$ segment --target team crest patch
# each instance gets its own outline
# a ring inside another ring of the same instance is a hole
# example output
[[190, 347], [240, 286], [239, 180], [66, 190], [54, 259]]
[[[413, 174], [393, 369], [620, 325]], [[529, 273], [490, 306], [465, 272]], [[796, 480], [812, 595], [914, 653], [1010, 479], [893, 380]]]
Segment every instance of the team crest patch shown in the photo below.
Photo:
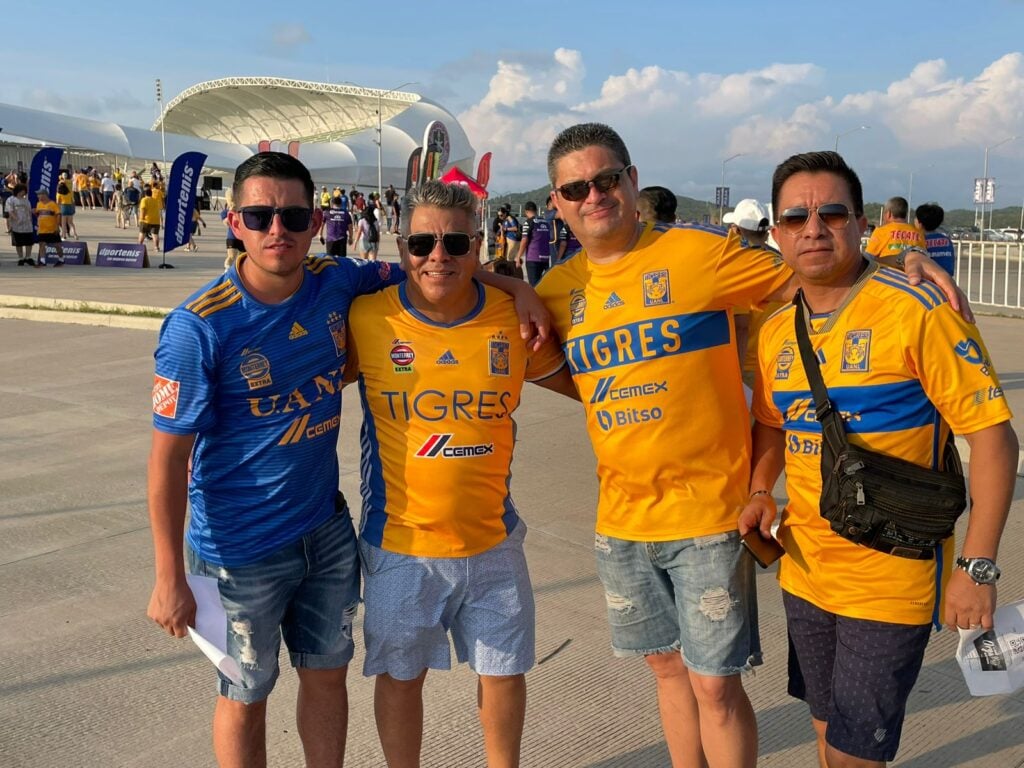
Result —
[[152, 393], [153, 412], [161, 416], [172, 419], [176, 419], [176, 412], [179, 396], [180, 385], [178, 381], [155, 375]]
[[795, 342], [790, 341], [786, 341], [777, 356], [775, 376], [775, 380], [788, 380], [791, 367], [795, 358], [795, 354], [794, 350]]
[[871, 330], [853, 330], [847, 332], [844, 340], [841, 372], [866, 372], [870, 370], [870, 354]]
[[584, 322], [586, 307], [586, 298], [582, 289], [573, 289], [570, 293], [569, 306], [571, 318], [571, 325], [577, 325]]
[[669, 276], [668, 270], [659, 270], [643, 274], [643, 282], [644, 305], [648, 307], [652, 306], [663, 305], [671, 303]]
[[269, 360], [262, 354], [257, 351], [245, 349], [242, 354], [243, 359], [239, 369], [241, 375], [246, 379], [249, 389], [253, 390], [267, 386], [272, 383]]
[[335, 348], [336, 354], [339, 357], [346, 352], [347, 346], [346, 324], [341, 314], [332, 311], [328, 316], [327, 320], [329, 332]]
[[501, 331], [489, 340], [489, 353], [488, 357], [489, 363], [489, 373], [493, 376], [510, 376], [510, 343], [507, 337]]
[[393, 364], [395, 373], [408, 373], [413, 371], [413, 362], [415, 358], [415, 354], [409, 343], [395, 339], [392, 343], [392, 347], [390, 351], [390, 358]]

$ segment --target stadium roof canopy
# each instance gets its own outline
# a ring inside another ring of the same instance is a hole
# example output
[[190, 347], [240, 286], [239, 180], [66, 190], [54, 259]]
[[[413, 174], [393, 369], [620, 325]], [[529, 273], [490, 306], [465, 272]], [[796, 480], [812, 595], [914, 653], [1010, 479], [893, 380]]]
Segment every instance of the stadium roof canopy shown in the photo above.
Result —
[[383, 184], [404, 187], [407, 163], [413, 151], [423, 145], [425, 129], [435, 120], [442, 122], [449, 133], [450, 153], [445, 168], [456, 166], [472, 174], [475, 153], [457, 119], [443, 107], [414, 93], [269, 77], [231, 77], [195, 84], [171, 100], [149, 130], [0, 104], [0, 117], [6, 133], [76, 149], [147, 161], [171, 160], [184, 151], [197, 150], [208, 154], [207, 168], [230, 172], [247, 157], [256, 152], [260, 141], [299, 142], [299, 158], [309, 167], [317, 184], [338, 183], [375, 187], [378, 180], [378, 108], [380, 112], [380, 156]]

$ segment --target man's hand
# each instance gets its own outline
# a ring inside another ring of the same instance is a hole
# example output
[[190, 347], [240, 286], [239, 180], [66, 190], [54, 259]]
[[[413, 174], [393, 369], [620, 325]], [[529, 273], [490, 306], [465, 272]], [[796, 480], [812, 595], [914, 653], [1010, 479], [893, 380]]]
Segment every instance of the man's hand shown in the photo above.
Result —
[[992, 629], [994, 620], [993, 616], [996, 605], [996, 585], [980, 585], [975, 583], [966, 572], [955, 567], [945, 590], [944, 611], [945, 623], [948, 629]]
[[975, 323], [975, 318], [971, 309], [966, 295], [956, 284], [949, 273], [928, 256], [919, 250], [910, 250], [905, 252], [904, 271], [912, 285], [918, 285], [923, 278], [934, 283], [943, 291], [953, 308], [969, 323]]
[[737, 522], [737, 527], [741, 537], [753, 529], [759, 529], [763, 538], [768, 539], [772, 537], [771, 529], [776, 517], [777, 506], [773, 497], [769, 494], [758, 494], [752, 497], [741, 512]]
[[174, 637], [181, 638], [187, 636], [187, 626], [195, 626], [196, 606], [194, 597], [186, 582], [172, 579], [163, 579], [158, 577], [157, 582], [152, 592], [146, 615]]

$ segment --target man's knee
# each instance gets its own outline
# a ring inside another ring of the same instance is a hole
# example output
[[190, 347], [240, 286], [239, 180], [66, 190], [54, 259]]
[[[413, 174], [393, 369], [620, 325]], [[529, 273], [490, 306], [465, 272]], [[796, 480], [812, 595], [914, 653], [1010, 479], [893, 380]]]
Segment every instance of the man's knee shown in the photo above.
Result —
[[343, 689], [346, 685], [348, 665], [332, 669], [313, 669], [300, 667], [296, 669], [302, 686], [326, 689]]
[[254, 702], [245, 702], [237, 701], [221, 695], [217, 701], [218, 714], [225, 716], [236, 722], [251, 724], [256, 724], [264, 722], [266, 713], [267, 699]]
[[681, 654], [677, 651], [670, 651], [666, 652], [646, 655], [644, 659], [655, 676], [660, 679], [684, 676], [689, 673], [682, 659]]
[[826, 744], [825, 753], [829, 768], [883, 768], [887, 763], [876, 761], [868, 760], [850, 755], [835, 748], [830, 745]]
[[710, 707], [725, 710], [731, 710], [744, 699], [745, 695], [739, 675], [719, 676], [702, 675], [691, 672], [690, 677], [695, 696], [702, 707]]
[[403, 680], [395, 678], [386, 673], [379, 674], [376, 678], [376, 684], [378, 688], [397, 695], [405, 695], [416, 694], [422, 690], [427, 672], [427, 670], [423, 670], [417, 677], [409, 680]]

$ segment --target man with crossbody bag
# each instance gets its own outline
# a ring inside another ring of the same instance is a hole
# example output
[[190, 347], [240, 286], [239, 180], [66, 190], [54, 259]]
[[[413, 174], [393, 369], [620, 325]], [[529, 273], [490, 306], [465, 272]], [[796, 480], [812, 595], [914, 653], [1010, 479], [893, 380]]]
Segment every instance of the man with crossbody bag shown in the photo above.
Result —
[[[912, 286], [902, 273], [882, 267], [861, 254], [859, 244], [866, 225], [860, 181], [834, 151], [793, 156], [777, 168], [773, 180], [774, 236], [801, 286], [801, 296], [767, 321], [760, 336], [758, 381], [755, 389], [751, 500], [739, 518], [740, 533], [755, 529], [768, 537], [776, 512], [770, 489], [785, 465], [788, 497], [778, 536], [787, 553], [779, 567], [791, 649], [789, 693], [808, 702], [818, 739], [819, 761], [831, 768], [882, 766], [896, 755], [908, 696], [919, 673], [932, 624], [991, 628], [996, 601], [997, 551], [1012, 495], [1018, 446], [1001, 388], [977, 329], [963, 321], [930, 285]], [[966, 533], [957, 558], [951, 529], [965, 501], [950, 431], [964, 435], [971, 447], [970, 510]]]

